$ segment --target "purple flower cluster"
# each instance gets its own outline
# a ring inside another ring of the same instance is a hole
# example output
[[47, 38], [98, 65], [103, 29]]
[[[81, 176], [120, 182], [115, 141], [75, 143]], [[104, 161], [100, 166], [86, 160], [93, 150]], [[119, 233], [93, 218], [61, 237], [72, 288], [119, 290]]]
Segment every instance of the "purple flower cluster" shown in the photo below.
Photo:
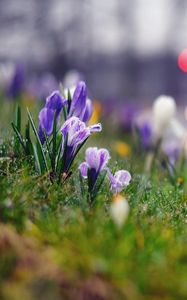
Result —
[[56, 113], [56, 122], [58, 123], [60, 118], [60, 114], [64, 108], [67, 113], [67, 120], [74, 116], [78, 118], [85, 123], [88, 122], [93, 112], [93, 107], [90, 99], [87, 98], [87, 90], [85, 82], [79, 82], [76, 87], [71, 100], [66, 99], [61, 95], [59, 91], [54, 91], [46, 100], [44, 108], [40, 111], [39, 116], [39, 127], [38, 132], [42, 145], [45, 141], [45, 133], [48, 137], [52, 134], [53, 130], [54, 117]]
[[[39, 114], [39, 120], [38, 135], [40, 139], [42, 145], [45, 146], [45, 142], [49, 144], [48, 137], [53, 136], [53, 128], [56, 121], [56, 126], [57, 130], [56, 134], [61, 135], [62, 140], [61, 144], [62, 162], [61, 172], [67, 174], [75, 157], [80, 149], [91, 134], [95, 132], [100, 132], [102, 128], [100, 123], [90, 126], [86, 125], [92, 114], [93, 108], [91, 100], [87, 98], [87, 88], [85, 82], [79, 82], [76, 87], [73, 93], [71, 98], [69, 100], [70, 90], [68, 93], [67, 97], [61, 95], [60, 91], [54, 91], [46, 100], [45, 106], [42, 109]], [[61, 126], [57, 128], [61, 118], [62, 110], [64, 113], [65, 121]]]

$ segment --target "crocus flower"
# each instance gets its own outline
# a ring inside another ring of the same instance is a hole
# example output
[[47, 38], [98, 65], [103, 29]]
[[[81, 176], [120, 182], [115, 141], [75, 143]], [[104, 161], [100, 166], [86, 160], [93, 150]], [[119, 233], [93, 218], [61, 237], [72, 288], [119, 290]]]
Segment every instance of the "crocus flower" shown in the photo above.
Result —
[[155, 133], [156, 138], [162, 138], [170, 124], [171, 120], [174, 118], [176, 111], [176, 105], [175, 100], [171, 97], [163, 95], [163, 96], [158, 97], [154, 102], [153, 105], [153, 119], [154, 127], [153, 125], [154, 131], [154, 135]]
[[179, 158], [182, 151], [182, 146], [180, 142], [175, 140], [171, 140], [173, 141], [166, 141], [166, 142], [162, 144], [162, 148], [163, 152], [167, 155], [169, 162], [172, 166], [174, 166], [176, 162]]
[[24, 88], [25, 80], [25, 71], [23, 65], [19, 64], [15, 66], [15, 68], [14, 73], [12, 78], [7, 89], [7, 96], [11, 98], [15, 98], [20, 95]]
[[46, 72], [39, 76], [31, 78], [28, 82], [26, 87], [27, 91], [27, 92], [30, 96], [35, 97], [40, 100], [45, 100], [47, 96], [51, 94], [54, 90], [58, 89], [58, 83], [55, 77], [52, 73]]
[[1, 91], [3, 91], [4, 94], [7, 90], [14, 75], [15, 69], [15, 67], [13, 63], [7, 62], [9, 63], [0, 63], [0, 87]]
[[45, 140], [45, 136], [43, 130], [49, 137], [52, 133], [53, 129], [53, 125], [55, 113], [56, 113], [56, 120], [58, 123], [60, 115], [60, 114], [63, 107], [66, 103], [67, 102], [66, 100], [62, 98], [59, 91], [55, 91], [46, 99], [46, 103], [44, 108], [40, 111], [39, 116], [39, 126], [38, 133], [42, 144], [43, 144]]
[[69, 113], [69, 117], [73, 115], [73, 116], [80, 117], [82, 113], [82, 112], [85, 108], [87, 95], [87, 91], [86, 84], [82, 81], [78, 83], [75, 90], [73, 94], [73, 98], [72, 99]]
[[85, 162], [81, 163], [81, 164], [79, 167], [80, 172], [83, 178], [87, 178], [89, 173], [90, 187], [89, 185], [90, 190], [92, 190], [95, 184], [100, 173], [103, 171], [107, 164], [110, 157], [108, 150], [103, 148], [99, 149], [96, 147], [90, 147], [86, 150], [85, 157]]
[[67, 72], [64, 77], [63, 82], [63, 86], [70, 88], [75, 85], [77, 85], [79, 81], [83, 80], [83, 76], [79, 71], [75, 70], [71, 70]]
[[140, 125], [138, 126], [138, 130], [140, 137], [141, 144], [143, 148], [144, 149], [146, 150], [150, 148], [152, 143], [152, 131], [151, 124], [148, 122], [146, 121], [144, 122]]
[[[75, 86], [73, 86], [69, 89], [72, 100], [70, 105], [68, 117], [69, 119], [71, 116], [75, 116], [77, 117], [84, 122], [87, 123], [91, 117], [93, 112], [93, 106], [92, 101], [88, 98], [87, 97], [87, 91], [86, 84], [82, 81], [81, 81]], [[69, 90], [65, 89], [64, 93], [67, 99], [68, 95], [68, 91]]]
[[129, 132], [131, 132], [133, 128], [135, 120], [138, 114], [138, 108], [136, 104], [136, 106], [129, 103], [128, 103], [124, 106], [119, 105], [117, 112], [117, 116], [118, 120], [117, 121], [120, 127]]
[[120, 195], [118, 195], [114, 197], [110, 210], [111, 216], [112, 219], [118, 228], [121, 228], [126, 220], [128, 216], [129, 212], [129, 206], [128, 202], [125, 198]]
[[111, 173], [110, 169], [108, 169], [108, 176], [110, 181], [111, 187], [111, 189], [114, 194], [119, 194], [117, 193], [121, 192], [124, 187], [128, 186], [131, 179], [131, 176], [129, 172], [125, 170], [121, 170], [117, 171], [114, 175]]
[[65, 154], [64, 161], [64, 172], [67, 172], [70, 165], [79, 148], [85, 141], [93, 132], [100, 132], [102, 129], [101, 124], [97, 124], [90, 126], [88, 126], [78, 118], [73, 116], [74, 117], [69, 118], [63, 125], [61, 129], [61, 130], [63, 137], [63, 150]]

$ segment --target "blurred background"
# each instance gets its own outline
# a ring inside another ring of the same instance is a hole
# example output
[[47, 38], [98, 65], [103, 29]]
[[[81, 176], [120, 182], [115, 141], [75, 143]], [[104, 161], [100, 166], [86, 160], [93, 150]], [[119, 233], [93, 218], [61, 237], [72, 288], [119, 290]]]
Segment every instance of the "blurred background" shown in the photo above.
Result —
[[187, 0], [181, 0], [48, 0], [0, 0], [0, 63], [11, 62], [23, 65], [27, 76], [31, 78], [36, 74], [52, 73], [58, 80], [62, 80], [69, 70], [77, 70], [84, 78], [95, 97], [101, 99], [112, 99], [140, 101], [151, 101], [162, 93], [175, 96], [178, 101], [185, 101], [187, 97], [187, 74], [179, 69], [177, 61], [179, 54], [187, 45]]

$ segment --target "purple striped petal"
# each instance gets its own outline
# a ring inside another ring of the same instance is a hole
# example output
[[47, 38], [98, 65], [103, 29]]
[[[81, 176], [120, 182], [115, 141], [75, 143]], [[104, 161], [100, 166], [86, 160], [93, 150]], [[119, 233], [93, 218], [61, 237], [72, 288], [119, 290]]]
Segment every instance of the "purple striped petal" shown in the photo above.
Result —
[[73, 95], [73, 98], [71, 104], [69, 116], [73, 115], [79, 117], [81, 116], [83, 111], [85, 108], [86, 103], [87, 91], [86, 84], [82, 81], [80, 81], [77, 85], [77, 86]]
[[117, 171], [113, 176], [111, 172], [108, 168], [108, 176], [111, 184], [111, 188], [114, 193], [118, 193], [122, 191], [123, 188], [129, 185], [131, 178], [131, 176], [129, 172], [125, 170], [121, 170]]
[[108, 150], [103, 148], [99, 150], [99, 155], [100, 161], [99, 168], [99, 172], [101, 172], [104, 168], [108, 162], [109, 158], [110, 160], [110, 155]]
[[91, 132], [101, 132], [102, 130], [102, 125], [99, 123], [89, 126]]
[[93, 105], [91, 100], [87, 98], [86, 100], [86, 104], [84, 112], [82, 118], [81, 118], [83, 122], [87, 123], [90, 119], [93, 113]]
[[85, 155], [86, 161], [86, 162], [88, 165], [90, 169], [96, 169], [94, 170], [98, 171], [100, 163], [100, 159], [98, 149], [97, 147], [89, 147], [86, 151]]
[[59, 118], [60, 114], [61, 111], [63, 107], [67, 102], [67, 100], [63, 99], [59, 91], [54, 91], [46, 100], [46, 102], [45, 107], [54, 111], [56, 111], [56, 115], [57, 119]]
[[80, 164], [79, 168], [81, 175], [83, 178], [87, 178], [88, 168], [88, 166], [86, 162], [84, 162]]

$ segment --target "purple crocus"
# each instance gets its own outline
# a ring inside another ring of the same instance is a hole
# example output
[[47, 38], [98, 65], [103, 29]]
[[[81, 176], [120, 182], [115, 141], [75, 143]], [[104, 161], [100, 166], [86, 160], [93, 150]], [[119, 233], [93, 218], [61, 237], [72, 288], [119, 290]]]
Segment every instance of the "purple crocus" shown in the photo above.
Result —
[[139, 134], [140, 138], [140, 140], [142, 147], [146, 150], [150, 148], [152, 143], [152, 130], [151, 126], [149, 122], [146, 121], [144, 122], [140, 125], [138, 127]]
[[7, 88], [7, 96], [11, 98], [15, 98], [19, 96], [22, 92], [24, 88], [25, 82], [25, 71], [23, 65], [19, 64], [15, 66], [14, 72], [11, 80], [8, 87]]
[[40, 100], [45, 101], [46, 97], [51, 94], [54, 90], [58, 89], [58, 83], [55, 77], [52, 73], [47, 72], [45, 73], [44, 73], [39, 76], [31, 78], [28, 82], [26, 87], [27, 91], [27, 93], [33, 97], [35, 97]]
[[109, 169], [108, 170], [108, 177], [110, 181], [111, 185], [111, 189], [114, 194], [117, 194], [121, 192], [124, 187], [128, 186], [131, 179], [131, 176], [129, 172], [125, 170], [120, 170], [118, 171], [113, 175]]
[[79, 150], [80, 148], [89, 136], [94, 132], [100, 132], [102, 129], [101, 124], [97, 124], [90, 126], [88, 126], [78, 118], [73, 116], [73, 117], [69, 118], [63, 125], [61, 129], [61, 130], [63, 137], [63, 142], [64, 162], [64, 172], [68, 172], [70, 166], [75, 156]]
[[80, 172], [83, 178], [88, 178], [89, 176], [89, 187], [90, 191], [93, 190], [94, 187], [96, 182], [99, 175], [105, 168], [107, 164], [110, 157], [108, 150], [103, 148], [99, 149], [96, 147], [90, 147], [86, 150], [85, 157], [85, 162], [81, 163], [81, 164], [79, 167]]
[[71, 103], [68, 117], [75, 116], [80, 118], [80, 117], [85, 109], [86, 103], [87, 94], [87, 90], [85, 82], [81, 81], [77, 84], [77, 85], [73, 94], [73, 95]]
[[56, 113], [56, 121], [58, 122], [59, 120], [61, 111], [63, 107], [67, 102], [67, 100], [63, 99], [59, 91], [55, 91], [46, 99], [46, 103], [44, 108], [40, 111], [39, 116], [39, 127], [38, 132], [42, 145], [45, 141], [45, 138], [44, 131], [49, 137], [52, 133], [53, 129], [53, 125], [55, 113]]

